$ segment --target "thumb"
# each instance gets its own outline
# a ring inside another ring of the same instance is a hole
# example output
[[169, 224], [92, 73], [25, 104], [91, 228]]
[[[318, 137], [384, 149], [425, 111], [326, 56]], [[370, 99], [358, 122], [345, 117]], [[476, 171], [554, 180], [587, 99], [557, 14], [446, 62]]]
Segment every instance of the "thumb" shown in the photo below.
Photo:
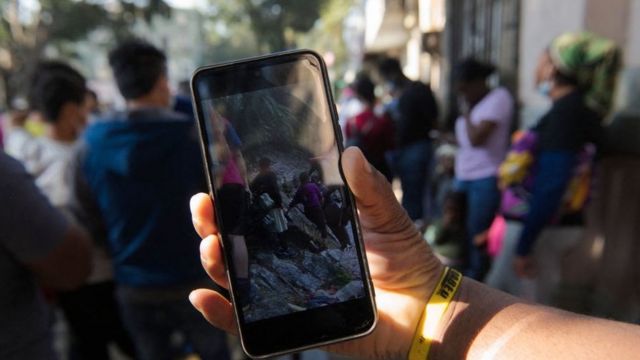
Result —
[[376, 170], [368, 163], [363, 154], [357, 147], [350, 147], [343, 152], [341, 162], [343, 171], [350, 189], [356, 198], [361, 223], [363, 227], [379, 233], [401, 233], [409, 231], [415, 231], [413, 224], [395, 197], [390, 185], [384, 176]]

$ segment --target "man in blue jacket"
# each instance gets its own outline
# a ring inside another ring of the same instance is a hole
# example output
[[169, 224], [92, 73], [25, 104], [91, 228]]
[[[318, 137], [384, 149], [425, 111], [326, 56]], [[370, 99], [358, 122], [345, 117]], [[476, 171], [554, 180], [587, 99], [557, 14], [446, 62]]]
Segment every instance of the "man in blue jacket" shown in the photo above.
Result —
[[113, 259], [118, 298], [125, 323], [136, 344], [138, 354], [141, 359], [172, 359], [176, 354], [172, 341], [178, 333], [186, 340], [185, 347], [189, 347], [204, 359], [225, 359], [229, 357], [224, 334], [205, 323], [189, 305], [188, 293], [201, 284], [212, 287], [200, 265], [198, 251], [199, 239], [191, 227], [190, 216], [185, 206], [193, 192], [205, 189], [205, 184], [195, 124], [189, 117], [170, 110], [171, 95], [168, 84], [166, 58], [162, 52], [148, 43], [138, 40], [130, 40], [115, 48], [109, 55], [109, 62], [119, 89], [126, 101], [126, 110], [96, 122], [86, 130], [75, 164], [74, 178], [78, 209], [78, 215], [97, 237], [105, 237]]

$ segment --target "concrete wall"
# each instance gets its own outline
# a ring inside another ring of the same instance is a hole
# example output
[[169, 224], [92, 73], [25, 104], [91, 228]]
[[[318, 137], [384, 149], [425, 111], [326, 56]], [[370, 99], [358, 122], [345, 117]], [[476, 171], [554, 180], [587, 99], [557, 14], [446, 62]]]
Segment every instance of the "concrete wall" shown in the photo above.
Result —
[[534, 83], [534, 72], [539, 57], [542, 52], [555, 37], [566, 31], [574, 31], [584, 28], [585, 13], [587, 0], [560, 1], [556, 0], [526, 0], [522, 2], [521, 14], [519, 89], [520, 99], [522, 103], [522, 125], [532, 124], [548, 107], [548, 101], [541, 96], [537, 94]]
[[629, 16], [628, 39], [626, 48], [625, 59], [627, 66], [631, 68], [636, 67], [640, 67], [640, 0], [632, 0], [629, 9]]
[[585, 12], [585, 28], [593, 32], [609, 38], [621, 45], [627, 44], [629, 35], [627, 30], [629, 25], [629, 8], [632, 0], [588, 0]]
[[586, 10], [585, 29], [607, 37], [617, 42], [624, 49], [624, 64], [626, 69], [640, 67], [640, 0], [588, 0]]

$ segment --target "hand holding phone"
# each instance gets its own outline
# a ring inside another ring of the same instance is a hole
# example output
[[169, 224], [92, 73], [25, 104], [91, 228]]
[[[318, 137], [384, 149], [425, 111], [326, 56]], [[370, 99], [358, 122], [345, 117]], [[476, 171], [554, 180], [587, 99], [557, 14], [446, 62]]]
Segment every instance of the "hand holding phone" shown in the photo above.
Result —
[[[341, 165], [348, 184], [353, 191], [356, 201], [365, 242], [370, 272], [375, 288], [379, 320], [376, 329], [367, 337], [330, 346], [328, 350], [365, 358], [376, 357], [402, 358], [406, 357], [418, 320], [443, 268], [418, 233], [411, 221], [398, 203], [385, 178], [370, 167], [359, 150], [351, 147], [343, 153]], [[214, 281], [224, 287], [228, 287], [220, 247], [220, 240], [217, 227], [213, 220], [213, 208], [210, 196], [203, 194], [193, 197], [191, 204], [194, 226], [204, 240], [201, 249], [203, 265]], [[200, 289], [193, 292], [190, 298], [195, 307], [214, 325], [232, 333], [237, 333], [233, 309], [230, 302], [219, 294], [210, 290]]]
[[271, 55], [198, 69], [192, 78], [192, 89], [210, 194], [215, 200], [216, 216], [228, 279], [229, 292], [238, 322], [238, 329], [244, 351], [252, 357], [268, 357], [363, 336], [373, 330], [377, 319], [374, 299], [353, 198], [345, 184], [339, 166], [341, 139], [325, 64], [320, 56], [310, 51], [301, 50]]
[[[312, 51], [300, 50], [233, 62], [199, 69], [193, 76], [192, 89], [210, 194], [215, 201], [216, 238], [206, 238], [203, 244], [222, 253], [228, 281], [221, 280], [219, 272], [211, 276], [228, 285], [241, 342], [246, 353], [253, 357], [268, 357], [362, 337], [373, 331], [378, 318], [355, 201], [340, 166], [342, 147], [341, 136], [326, 67], [321, 57]], [[392, 212], [394, 223], [381, 223], [383, 227], [397, 224], [389, 231], [402, 230], [404, 236], [417, 239], [411, 250], [428, 249], [388, 189], [386, 197], [399, 212]], [[406, 303], [423, 304], [427, 296], [388, 296], [385, 286], [395, 289], [396, 284], [384, 284], [390, 270], [382, 268], [378, 277], [382, 280], [380, 299], [400, 305], [399, 313], [406, 314]], [[412, 253], [401, 260], [410, 265], [423, 266], [424, 260]], [[366, 182], [349, 184], [367, 189]], [[372, 169], [362, 160], [360, 170]], [[397, 334], [390, 331], [386, 335], [393, 339]], [[378, 218], [386, 218], [389, 214], [378, 214]]]

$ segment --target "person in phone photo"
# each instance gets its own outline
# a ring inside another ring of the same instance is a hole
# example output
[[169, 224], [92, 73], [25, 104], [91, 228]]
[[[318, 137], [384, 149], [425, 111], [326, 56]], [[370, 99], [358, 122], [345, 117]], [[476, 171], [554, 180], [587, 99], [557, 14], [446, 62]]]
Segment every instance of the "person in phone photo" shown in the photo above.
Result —
[[250, 194], [247, 189], [246, 172], [246, 165], [241, 151], [242, 147], [242, 141], [228, 119], [222, 116], [219, 111], [212, 106], [208, 108], [210, 123], [213, 129], [213, 141], [217, 158], [215, 170], [215, 180], [219, 189], [218, 193], [220, 204], [225, 207], [221, 214], [222, 224], [228, 232], [231, 240], [231, 250], [234, 260], [234, 268], [238, 281], [239, 300], [241, 304], [248, 305], [250, 300], [249, 257], [246, 242], [247, 216], [250, 200]]
[[295, 206], [298, 204], [302, 204], [305, 216], [314, 224], [319, 232], [322, 239], [327, 238], [327, 229], [325, 216], [322, 207], [324, 200], [320, 187], [313, 181], [311, 179], [308, 172], [302, 172], [299, 176], [300, 186], [296, 192], [289, 206], [290, 208]]
[[254, 200], [259, 203], [259, 208], [262, 212], [261, 221], [266, 233], [267, 239], [276, 250], [276, 252], [281, 254], [286, 253], [286, 247], [283, 243], [280, 234], [284, 233], [288, 228], [287, 220], [284, 213], [282, 197], [277, 174], [271, 169], [272, 163], [271, 159], [264, 157], [258, 161], [259, 172], [251, 183], [250, 187]]

